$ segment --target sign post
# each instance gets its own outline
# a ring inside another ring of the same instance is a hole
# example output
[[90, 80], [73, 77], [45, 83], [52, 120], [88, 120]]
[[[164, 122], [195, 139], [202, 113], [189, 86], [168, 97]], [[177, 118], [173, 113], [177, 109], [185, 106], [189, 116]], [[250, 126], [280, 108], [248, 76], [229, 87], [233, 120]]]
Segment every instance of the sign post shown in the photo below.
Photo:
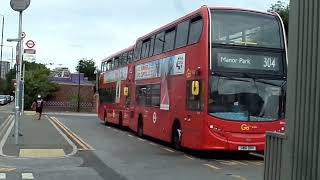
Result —
[[21, 100], [22, 96], [20, 92], [21, 80], [21, 76], [23, 64], [22, 47], [22, 12], [28, 8], [30, 4], [30, 0], [11, 0], [10, 3], [11, 8], [15, 11], [18, 11], [19, 13], [19, 21], [18, 40], [18, 52], [19, 56], [17, 62], [18, 60], [19, 69], [17, 75], [16, 97], [15, 112], [15, 144], [19, 145], [19, 120], [20, 122], [21, 114], [20, 107], [22, 107], [21, 103], [22, 101]]

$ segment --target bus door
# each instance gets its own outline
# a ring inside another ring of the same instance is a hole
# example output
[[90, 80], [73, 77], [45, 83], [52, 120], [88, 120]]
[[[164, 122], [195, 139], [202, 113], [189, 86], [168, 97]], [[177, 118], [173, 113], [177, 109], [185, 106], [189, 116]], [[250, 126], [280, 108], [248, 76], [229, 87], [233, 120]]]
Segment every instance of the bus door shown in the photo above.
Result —
[[201, 143], [201, 130], [203, 121], [204, 99], [204, 94], [203, 81], [201, 80], [188, 80], [187, 83], [186, 108], [186, 112], [185, 116], [183, 120], [182, 133], [182, 141], [183, 145], [190, 147], [195, 147]]

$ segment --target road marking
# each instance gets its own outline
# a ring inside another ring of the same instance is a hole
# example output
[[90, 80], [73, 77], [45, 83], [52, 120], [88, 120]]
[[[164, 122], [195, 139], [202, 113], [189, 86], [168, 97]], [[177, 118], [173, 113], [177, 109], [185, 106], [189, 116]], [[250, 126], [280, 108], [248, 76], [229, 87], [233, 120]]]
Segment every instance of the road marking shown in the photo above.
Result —
[[3, 122], [0, 127], [0, 130], [4, 127], [7, 122], [13, 117], [13, 115], [9, 115]]
[[108, 129], [112, 128], [108, 126], [107, 126]]
[[15, 118], [12, 118], [11, 122], [8, 124], [10, 124], [9, 127], [8, 127], [6, 132], [2, 138], [0, 144], [0, 155], [5, 156], [7, 156], [3, 154], [3, 147], [8, 138], [11, 131], [14, 125], [14, 121], [13, 119]]
[[194, 158], [187, 155], [184, 155], [184, 157], [189, 158], [187, 159], [193, 160]]
[[20, 149], [19, 157], [36, 158], [42, 158], [57, 157], [61, 157], [65, 156], [65, 153], [63, 149]]
[[10, 172], [16, 170], [16, 168], [0, 168], [0, 172]]
[[232, 177], [236, 179], [243, 180], [247, 180], [247, 179], [241, 176], [237, 175], [229, 175]]
[[57, 127], [57, 126], [50, 117], [46, 115], [46, 117], [49, 121], [56, 129], [65, 139], [69, 144], [72, 148], [72, 152], [67, 155], [68, 156], [70, 156], [76, 154], [77, 150], [77, 147], [76, 146], [65, 133], [63, 133], [61, 129]]
[[134, 137], [132, 135], [128, 134], [129, 137]]
[[217, 161], [221, 164], [232, 166], [237, 165], [237, 163], [232, 161], [218, 160]]
[[72, 132], [70, 132], [62, 125], [58, 122], [57, 123], [56, 118], [55, 120], [53, 116], [52, 119], [60, 128], [62, 128], [65, 132], [66, 133], [71, 137], [69, 138], [71, 138], [82, 147], [87, 150], [88, 149], [84, 144], [79, 141], [81, 140], [79, 140], [72, 134], [70, 133]]
[[246, 165], [249, 165], [240, 161], [234, 160], [232, 160], [233, 162], [238, 163], [242, 165], [248, 166]]
[[0, 179], [6, 179], [6, 173], [0, 173]]
[[22, 179], [34, 179], [33, 173], [22, 173], [21, 176], [22, 174]]
[[166, 148], [162, 148], [165, 150], [172, 153], [175, 152], [173, 150]]
[[144, 142], [146, 140], [139, 138], [137, 139]]
[[158, 145], [152, 142], [150, 142], [148, 143], [154, 146], [158, 146]]
[[264, 155], [262, 154], [252, 152], [248, 154], [255, 156], [262, 158], [264, 158]]
[[5, 132], [10, 124], [11, 121], [13, 121], [14, 117], [15, 116], [11, 115], [1, 124], [0, 131], [0, 136]]
[[221, 169], [220, 168], [210, 164], [202, 164], [213, 169], [217, 170]]
[[94, 148], [82, 139], [76, 134], [72, 131], [66, 126], [55, 117], [53, 117], [56, 121], [57, 123], [61, 125], [61, 127], [62, 127], [70, 133], [73, 138], [75, 138], [74, 140], [80, 141], [81, 144], [84, 145], [83, 148], [89, 150], [94, 150]]
[[263, 165], [263, 163], [255, 161], [244, 161], [247, 162], [249, 164], [251, 164], [261, 166]]
[[25, 116], [26, 115], [31, 115], [29, 116], [36, 115], [36, 112], [32, 111], [24, 111]]

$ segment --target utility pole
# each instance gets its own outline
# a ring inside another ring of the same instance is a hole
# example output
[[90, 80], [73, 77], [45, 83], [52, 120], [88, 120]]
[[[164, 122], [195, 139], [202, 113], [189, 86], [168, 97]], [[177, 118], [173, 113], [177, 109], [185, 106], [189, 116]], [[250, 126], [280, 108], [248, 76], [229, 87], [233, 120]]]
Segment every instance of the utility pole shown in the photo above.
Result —
[[3, 56], [3, 43], [4, 29], [4, 19], [5, 21], [4, 16], [5, 15], [0, 15], [1, 16], [2, 16], [2, 28], [1, 39], [1, 43], [0, 58], [0, 80], [2, 77], [2, 62], [3, 58], [2, 60]]

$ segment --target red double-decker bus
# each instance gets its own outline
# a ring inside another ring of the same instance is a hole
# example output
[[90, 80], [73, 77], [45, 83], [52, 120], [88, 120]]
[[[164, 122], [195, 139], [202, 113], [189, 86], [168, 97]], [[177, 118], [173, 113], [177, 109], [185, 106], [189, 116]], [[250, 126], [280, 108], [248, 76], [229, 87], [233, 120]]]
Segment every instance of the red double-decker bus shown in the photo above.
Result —
[[285, 117], [286, 81], [287, 67], [286, 40], [282, 20], [277, 14], [230, 8], [211, 8], [204, 6], [197, 10], [138, 39], [134, 47], [134, 61], [126, 65], [131, 69], [129, 73], [133, 75], [132, 80], [128, 80], [123, 88], [130, 94], [130, 101], [127, 108], [129, 127], [140, 136], [146, 135], [172, 143], [177, 150], [183, 147], [199, 150], [244, 151], [264, 151], [265, 131], [284, 131]]
[[128, 86], [128, 84], [132, 78], [132, 74], [128, 74], [128, 66], [133, 60], [133, 46], [130, 47], [112, 55], [106, 58], [102, 61], [101, 68], [102, 72], [99, 78], [99, 117], [105, 124], [110, 123], [118, 125], [121, 127], [128, 127], [129, 125], [128, 113], [130, 101], [131, 99], [128, 94], [121, 94], [123, 88]]

